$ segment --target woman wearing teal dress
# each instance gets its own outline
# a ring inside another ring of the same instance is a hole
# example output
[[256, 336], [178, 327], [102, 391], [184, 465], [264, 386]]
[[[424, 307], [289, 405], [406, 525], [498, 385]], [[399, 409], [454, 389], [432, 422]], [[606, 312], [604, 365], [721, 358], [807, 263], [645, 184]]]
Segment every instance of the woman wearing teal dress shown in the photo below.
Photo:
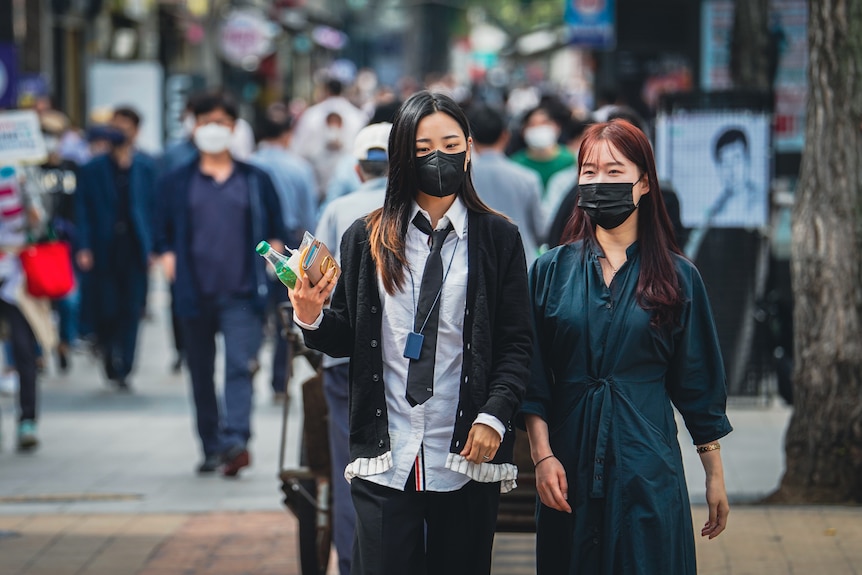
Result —
[[567, 243], [543, 255], [531, 268], [530, 284], [536, 339], [532, 380], [521, 410], [529, 436], [539, 498], [537, 513], [537, 574], [594, 574], [695, 575], [696, 569], [693, 526], [672, 404], [681, 412], [704, 466], [709, 517], [700, 534], [712, 539], [724, 530], [729, 512], [718, 440], [732, 430], [725, 413], [727, 384], [706, 290], [695, 266], [680, 255], [658, 185], [652, 150], [644, 133], [622, 119], [590, 127], [581, 146], [578, 163], [580, 199], [567, 228]]

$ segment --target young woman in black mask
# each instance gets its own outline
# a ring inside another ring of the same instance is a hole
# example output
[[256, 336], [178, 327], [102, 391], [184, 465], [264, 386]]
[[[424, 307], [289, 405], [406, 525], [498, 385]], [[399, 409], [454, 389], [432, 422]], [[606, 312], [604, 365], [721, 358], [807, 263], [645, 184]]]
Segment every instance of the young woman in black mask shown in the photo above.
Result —
[[680, 410], [705, 468], [709, 517], [700, 534], [713, 539], [725, 529], [729, 511], [718, 441], [732, 430], [725, 414], [726, 394], [725, 374], [705, 287], [694, 265], [680, 255], [658, 185], [652, 151], [644, 133], [622, 119], [589, 127], [581, 145], [578, 162], [580, 198], [569, 223], [566, 243], [539, 258], [529, 274], [536, 338], [532, 378], [522, 410], [529, 436], [540, 502], [537, 517], [537, 566], [539, 575], [587, 573], [599, 574], [692, 575], [696, 573], [692, 520], [672, 404]]
[[[342, 274], [334, 287], [329, 276], [314, 286], [299, 281], [290, 296], [307, 345], [333, 356], [350, 356], [350, 463], [346, 469], [357, 516], [352, 574], [488, 574], [500, 492], [514, 488], [517, 471], [512, 461], [514, 437], [511, 424], [528, 380], [532, 346], [524, 251], [516, 226], [484, 205], [473, 187], [469, 173], [471, 141], [466, 117], [457, 104], [445, 95], [419, 91], [404, 103], [394, 119], [389, 141], [390, 173], [383, 207], [353, 225], [342, 238]], [[331, 292], [331, 308], [321, 310]]]

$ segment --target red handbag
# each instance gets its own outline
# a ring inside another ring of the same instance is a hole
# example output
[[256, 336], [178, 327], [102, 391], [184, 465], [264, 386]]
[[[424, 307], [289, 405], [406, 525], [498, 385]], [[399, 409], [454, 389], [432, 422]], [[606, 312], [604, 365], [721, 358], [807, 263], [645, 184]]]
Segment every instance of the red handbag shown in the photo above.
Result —
[[71, 259], [71, 252], [69, 243], [60, 241], [53, 240], [29, 245], [19, 254], [26, 279], [28, 293], [35, 297], [42, 297], [56, 299], [66, 296], [74, 288], [74, 274]]

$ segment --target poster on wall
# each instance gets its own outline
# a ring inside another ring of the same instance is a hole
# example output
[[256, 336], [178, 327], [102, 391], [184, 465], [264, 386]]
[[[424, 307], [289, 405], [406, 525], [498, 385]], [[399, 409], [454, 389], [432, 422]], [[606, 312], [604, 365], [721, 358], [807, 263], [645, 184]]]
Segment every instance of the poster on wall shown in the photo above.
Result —
[[770, 143], [770, 114], [760, 112], [725, 110], [690, 112], [661, 117], [657, 126], [657, 141], [660, 177], [671, 182], [679, 195], [681, 223], [687, 228], [761, 228], [767, 224], [769, 207]]

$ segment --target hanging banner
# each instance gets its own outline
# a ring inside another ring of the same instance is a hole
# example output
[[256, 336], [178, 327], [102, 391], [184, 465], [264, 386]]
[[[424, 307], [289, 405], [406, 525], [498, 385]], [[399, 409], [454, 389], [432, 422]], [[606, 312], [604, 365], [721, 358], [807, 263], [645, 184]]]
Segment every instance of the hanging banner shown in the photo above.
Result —
[[616, 45], [615, 32], [615, 9], [614, 0], [566, 0], [565, 20], [568, 30], [570, 44], [580, 47], [602, 50], [612, 50]]
[[0, 112], [0, 159], [4, 162], [41, 162], [47, 157], [47, 153], [38, 116], [34, 110], [16, 110], [14, 111]]
[[17, 90], [18, 78], [17, 51], [14, 44], [0, 44], [0, 109], [7, 108], [15, 108], [17, 105]]

